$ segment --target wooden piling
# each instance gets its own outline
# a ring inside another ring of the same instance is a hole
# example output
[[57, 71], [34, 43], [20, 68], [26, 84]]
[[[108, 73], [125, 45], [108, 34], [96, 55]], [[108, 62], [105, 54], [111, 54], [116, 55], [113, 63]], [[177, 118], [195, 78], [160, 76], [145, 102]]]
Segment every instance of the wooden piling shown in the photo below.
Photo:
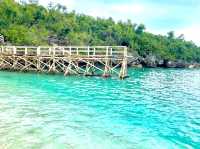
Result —
[[121, 68], [119, 75], [119, 78], [122, 79], [126, 78], [127, 76], [127, 48], [125, 48], [124, 51], [124, 56], [122, 61]]

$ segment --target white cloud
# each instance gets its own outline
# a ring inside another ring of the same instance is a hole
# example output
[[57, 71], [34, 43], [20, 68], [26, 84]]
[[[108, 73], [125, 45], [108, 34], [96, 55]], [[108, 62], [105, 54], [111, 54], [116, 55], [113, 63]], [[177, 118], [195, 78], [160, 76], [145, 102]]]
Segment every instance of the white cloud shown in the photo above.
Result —
[[120, 4], [122, 5], [118, 4], [117, 5], [113, 5], [110, 7], [108, 8], [112, 10], [110, 11], [118, 12], [116, 13], [130, 14], [130, 13], [133, 14], [137, 14], [144, 13], [145, 9], [145, 6], [140, 4]]
[[[173, 32], [174, 30], [176, 37], [177, 37], [181, 35], [182, 34], [184, 34], [184, 37], [186, 41], [192, 41], [199, 46], [200, 46], [200, 23], [198, 23], [194, 24], [196, 23], [193, 24], [182, 28], [176, 29], [172, 29]], [[159, 34], [163, 35], [167, 35], [168, 32], [172, 30], [166, 29], [148, 29], [147, 31], [158, 35]]]
[[50, 2], [54, 4], [61, 3], [59, 4], [65, 5], [69, 8], [74, 8], [76, 4], [75, 1], [76, 0], [39, 0], [39, 2], [41, 5], [48, 6], [48, 5]]
[[200, 24], [196, 24], [183, 28], [179, 29], [176, 31], [180, 36], [180, 34], [184, 34], [186, 40], [191, 40], [200, 46]]
[[[149, 24], [148, 23], [153, 20], [162, 16], [166, 16], [170, 8], [163, 9], [163, 8], [156, 6], [158, 5], [153, 5], [148, 3], [136, 2], [132, 2], [126, 3], [128, 2], [123, 2], [122, 4], [115, 2], [117, 3], [109, 3], [103, 2], [105, 3], [96, 0], [88, 2], [87, 0], [79, 0], [79, 2], [76, 2], [76, 6], [71, 9], [75, 9], [78, 13], [82, 13], [96, 17], [102, 17], [107, 18], [111, 17], [115, 20], [118, 21], [120, 20], [127, 21], [128, 19], [133, 21], [135, 23], [143, 23], [149, 26]], [[77, 0], [73, 0], [75, 1]]]

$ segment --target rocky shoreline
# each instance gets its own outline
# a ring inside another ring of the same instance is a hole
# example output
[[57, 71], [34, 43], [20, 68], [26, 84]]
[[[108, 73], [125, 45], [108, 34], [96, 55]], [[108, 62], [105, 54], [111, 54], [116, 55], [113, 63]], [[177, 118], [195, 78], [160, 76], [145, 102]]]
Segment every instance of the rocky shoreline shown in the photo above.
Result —
[[158, 59], [154, 56], [147, 56], [146, 58], [140, 57], [134, 57], [128, 58], [128, 66], [130, 67], [143, 68], [141, 67], [151, 68], [155, 68], [159, 67], [164, 68], [192, 68], [190, 69], [195, 68], [200, 68], [200, 63], [192, 62], [188, 62], [181, 60], [171, 61], [173, 60], [168, 60]]

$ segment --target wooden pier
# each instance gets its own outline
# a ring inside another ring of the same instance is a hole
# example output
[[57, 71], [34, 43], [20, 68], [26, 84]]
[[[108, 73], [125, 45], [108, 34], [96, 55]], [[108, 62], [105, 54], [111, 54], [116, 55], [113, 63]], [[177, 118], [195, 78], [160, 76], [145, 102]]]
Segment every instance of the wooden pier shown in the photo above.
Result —
[[66, 76], [67, 75], [78, 75], [95, 76], [99, 75], [104, 77], [117, 76], [123, 80], [127, 76], [127, 47], [121, 46], [54, 46], [50, 47], [44, 46], [37, 47], [31, 46], [0, 46], [0, 70], [6, 70], [29, 71], [33, 71], [51, 73], [62, 73]]

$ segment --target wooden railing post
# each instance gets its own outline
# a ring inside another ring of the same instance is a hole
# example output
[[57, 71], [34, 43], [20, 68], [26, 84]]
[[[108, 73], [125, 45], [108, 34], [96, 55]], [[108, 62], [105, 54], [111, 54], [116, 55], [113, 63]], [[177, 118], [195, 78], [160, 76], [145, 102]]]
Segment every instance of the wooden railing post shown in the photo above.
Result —
[[27, 55], [28, 51], [27, 52], [27, 47], [25, 47], [25, 55]]
[[40, 56], [40, 47], [41, 46], [37, 47], [37, 56]]
[[124, 50], [124, 57], [127, 57], [127, 47], [125, 47]]
[[41, 67], [40, 63], [40, 59], [41, 49], [40, 51], [41, 47], [39, 47], [41, 46], [37, 47], [37, 58], [38, 56], [37, 63], [37, 71], [41, 71], [40, 65]]
[[56, 49], [57, 48], [53, 47], [53, 55], [55, 58]]
[[48, 50], [49, 55], [51, 55], [51, 47], [49, 47]]
[[69, 49], [70, 57], [72, 54], [72, 47], [70, 45]]
[[125, 79], [123, 78], [127, 77], [127, 47], [124, 47], [124, 55], [121, 68], [119, 76], [121, 79]]
[[110, 53], [111, 57], [113, 52], [112, 49], [113, 48], [110, 48]]
[[77, 55], [79, 55], [79, 49], [77, 47], [76, 50]]
[[16, 47], [14, 45], [13, 49], [13, 53], [15, 56], [17, 52], [16, 51]]
[[109, 53], [109, 47], [107, 45], [106, 50], [106, 57], [108, 57]]
[[90, 55], [90, 49], [89, 45], [87, 49], [88, 53], [88, 58]]
[[109, 48], [107, 45], [106, 50], [105, 63], [105, 65], [103, 77], [110, 77], [110, 65], [109, 52]]
[[65, 54], [65, 49], [66, 48], [62, 47], [62, 51], [63, 57]]
[[93, 54], [95, 57], [96, 53], [96, 48], [94, 48]]

